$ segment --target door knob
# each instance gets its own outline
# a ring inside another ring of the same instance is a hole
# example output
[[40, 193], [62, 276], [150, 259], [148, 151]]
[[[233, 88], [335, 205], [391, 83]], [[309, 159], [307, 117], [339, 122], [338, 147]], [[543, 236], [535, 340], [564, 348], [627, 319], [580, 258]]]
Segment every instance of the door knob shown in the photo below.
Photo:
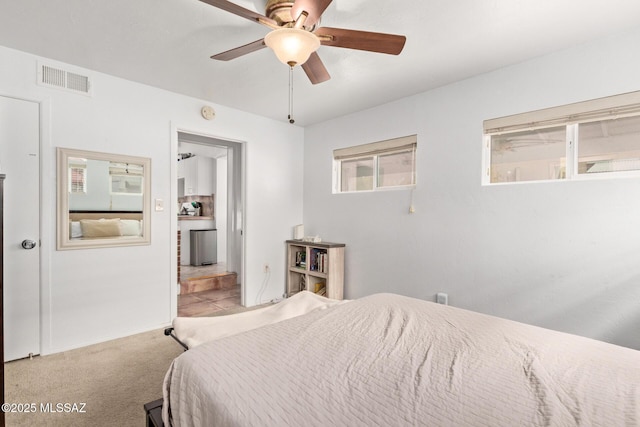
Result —
[[27, 249], [32, 249], [37, 246], [37, 243], [35, 241], [27, 239], [24, 239], [21, 244], [22, 248]]

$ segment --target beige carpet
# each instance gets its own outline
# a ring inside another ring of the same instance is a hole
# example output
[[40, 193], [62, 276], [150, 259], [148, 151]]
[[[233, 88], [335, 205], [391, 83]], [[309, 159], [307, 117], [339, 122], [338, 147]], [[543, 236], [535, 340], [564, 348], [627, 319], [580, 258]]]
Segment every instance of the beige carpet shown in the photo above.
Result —
[[[143, 404], [162, 397], [162, 381], [171, 361], [183, 352], [182, 347], [171, 338], [164, 335], [162, 329], [57, 354], [5, 363], [5, 402], [21, 404], [35, 404], [36, 413], [6, 413], [6, 423], [8, 427], [19, 426], [145, 426]], [[62, 412], [45, 412], [49, 408], [57, 409], [57, 404], [62, 404]], [[84, 409], [84, 413], [63, 412], [67, 409], [72, 410]]]

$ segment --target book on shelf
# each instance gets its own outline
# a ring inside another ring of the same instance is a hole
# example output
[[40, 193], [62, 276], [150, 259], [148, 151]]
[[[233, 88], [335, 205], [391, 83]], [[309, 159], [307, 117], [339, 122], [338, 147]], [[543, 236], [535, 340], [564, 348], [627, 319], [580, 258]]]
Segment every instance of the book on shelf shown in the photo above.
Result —
[[306, 268], [306, 251], [297, 251], [295, 254], [295, 266], [298, 267], [302, 268]]
[[310, 270], [319, 272], [326, 273], [326, 268], [327, 254], [326, 250], [313, 248], [310, 252]]
[[325, 252], [319, 254], [318, 267], [318, 271], [325, 273], [327, 272], [326, 263], [327, 257], [327, 253]]
[[317, 295], [325, 296], [326, 294], [326, 284], [323, 282], [316, 282], [314, 286], [314, 293], [319, 294]]

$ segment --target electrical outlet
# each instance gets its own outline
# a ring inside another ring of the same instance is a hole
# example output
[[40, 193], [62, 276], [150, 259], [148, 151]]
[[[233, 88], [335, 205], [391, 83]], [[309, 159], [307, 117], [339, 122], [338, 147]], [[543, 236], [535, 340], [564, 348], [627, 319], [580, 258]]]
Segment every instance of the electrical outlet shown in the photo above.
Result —
[[436, 296], [436, 302], [439, 304], [448, 305], [448, 294], [444, 293], [437, 293]]

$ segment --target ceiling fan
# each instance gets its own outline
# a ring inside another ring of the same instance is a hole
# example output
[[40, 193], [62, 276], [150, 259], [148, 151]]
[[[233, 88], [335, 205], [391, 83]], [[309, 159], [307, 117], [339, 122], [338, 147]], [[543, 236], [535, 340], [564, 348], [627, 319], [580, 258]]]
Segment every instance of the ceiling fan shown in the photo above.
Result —
[[228, 61], [261, 49], [267, 46], [273, 49], [279, 60], [292, 68], [300, 64], [311, 82], [316, 84], [329, 80], [330, 76], [316, 51], [320, 45], [330, 46], [397, 55], [402, 51], [406, 40], [406, 36], [318, 26], [322, 14], [333, 0], [267, 0], [265, 16], [225, 0], [199, 0], [210, 5], [266, 26], [273, 30], [260, 40], [211, 56], [215, 60]]

